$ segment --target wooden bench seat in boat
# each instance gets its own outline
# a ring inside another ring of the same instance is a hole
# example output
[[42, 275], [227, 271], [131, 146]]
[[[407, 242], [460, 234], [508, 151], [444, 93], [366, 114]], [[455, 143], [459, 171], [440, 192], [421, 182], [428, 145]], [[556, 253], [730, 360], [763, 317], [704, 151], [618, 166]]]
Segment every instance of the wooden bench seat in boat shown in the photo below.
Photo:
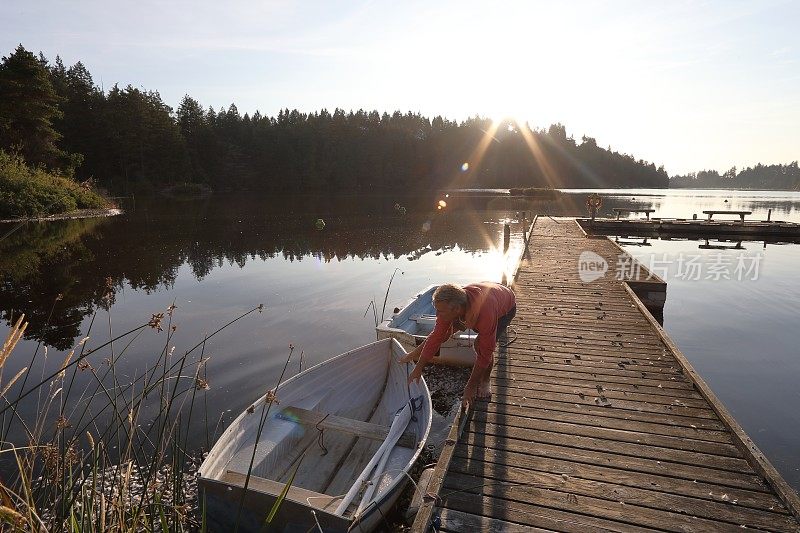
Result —
[[[287, 491], [286, 498], [292, 501], [330, 512], [333, 512], [341, 499], [340, 497], [323, 494], [295, 486], [291, 486]], [[259, 477], [251, 474], [248, 484], [248, 490], [254, 490], [277, 497], [281, 494], [285, 487], [286, 483]], [[227, 470], [220, 481], [239, 487], [243, 487], [246, 479], [246, 474]]]
[[[389, 427], [362, 421], [290, 406], [284, 409], [275, 416], [280, 419], [324, 430], [336, 431], [377, 441], [384, 441], [389, 434]], [[399, 439], [397, 445], [408, 448], [414, 449], [416, 445], [416, 434], [407, 431]]]
[[415, 314], [410, 317], [410, 321], [411, 320], [418, 323], [429, 324], [435, 324], [436, 320], [436, 315], [422, 314]]

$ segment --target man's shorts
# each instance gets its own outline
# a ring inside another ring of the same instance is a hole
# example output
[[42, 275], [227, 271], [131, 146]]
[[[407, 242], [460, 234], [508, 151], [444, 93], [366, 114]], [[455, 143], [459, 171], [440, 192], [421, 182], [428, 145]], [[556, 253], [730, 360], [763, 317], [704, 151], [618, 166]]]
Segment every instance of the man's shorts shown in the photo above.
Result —
[[498, 339], [506, 334], [506, 330], [511, 321], [514, 317], [516, 313], [516, 306], [514, 306], [508, 313], [498, 319], [497, 331], [497, 335], [496, 335]]

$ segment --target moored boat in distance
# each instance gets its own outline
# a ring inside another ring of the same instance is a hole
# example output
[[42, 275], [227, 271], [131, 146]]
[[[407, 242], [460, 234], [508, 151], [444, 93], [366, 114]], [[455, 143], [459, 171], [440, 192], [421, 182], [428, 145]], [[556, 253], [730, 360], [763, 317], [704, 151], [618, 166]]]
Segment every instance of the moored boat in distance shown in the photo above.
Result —
[[[199, 470], [199, 496], [210, 531], [232, 531], [238, 522], [238, 531], [306, 531], [320, 527], [324, 532], [370, 531], [379, 525], [402, 491], [408, 479], [407, 473], [419, 455], [428, 437], [432, 413], [430, 394], [424, 380], [407, 385], [411, 365], [397, 362], [406, 353], [396, 340], [384, 339], [335, 357], [298, 374], [263, 396], [236, 418], [215, 444]], [[273, 518], [267, 524], [267, 517], [288, 484], [288, 489]]]
[[[423, 342], [434, 329], [436, 319], [432, 296], [438, 285], [432, 285], [416, 295], [394, 313], [391, 318], [380, 323], [376, 328], [378, 339], [393, 338], [397, 339], [406, 351], [410, 351]], [[466, 330], [456, 334], [442, 344], [438, 355], [433, 359], [434, 363], [458, 366], [473, 366], [475, 359], [474, 343], [477, 333], [471, 330]]]

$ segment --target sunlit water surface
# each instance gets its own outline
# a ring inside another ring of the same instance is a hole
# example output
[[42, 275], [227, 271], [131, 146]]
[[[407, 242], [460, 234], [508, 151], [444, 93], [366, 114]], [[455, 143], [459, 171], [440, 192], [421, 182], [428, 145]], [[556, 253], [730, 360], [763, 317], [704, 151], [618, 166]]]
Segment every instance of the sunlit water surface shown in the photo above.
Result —
[[[90, 348], [139, 325], [175, 302], [174, 350], [180, 354], [232, 319], [263, 302], [265, 307], [220, 332], [205, 345], [208, 383], [202, 416], [197, 417], [189, 437], [196, 447], [208, 447], [221, 427], [267, 389], [274, 386], [293, 345], [289, 375], [297, 372], [302, 351], [304, 368], [375, 339], [374, 319], [400, 304], [431, 283], [500, 280], [519, 255], [523, 211], [556, 215], [584, 215], [586, 191], [568, 191], [559, 202], [529, 202], [517, 199], [447, 200], [450, 204], [439, 211], [431, 199], [362, 197], [282, 197], [218, 196], [198, 201], [128, 200], [126, 215], [112, 218], [27, 225], [0, 242], [0, 310], [4, 319], [0, 333], [4, 339], [11, 319], [24, 311], [32, 322], [28, 334], [5, 367], [5, 379], [29, 363], [39, 341], [43, 341], [34, 366], [39, 372], [47, 346], [46, 365], [51, 370], [63, 362], [64, 352], [88, 335]], [[663, 326], [724, 403], [791, 484], [800, 487], [800, 387], [800, 365], [797, 267], [800, 263], [800, 246], [744, 243], [743, 250], [698, 249], [699, 242], [648, 240], [649, 246], [624, 245], [647, 265], [654, 261], [667, 268], [668, 293]], [[800, 193], [737, 191], [602, 190], [604, 214], [614, 207], [655, 208], [654, 216], [689, 218], [705, 209], [753, 210], [753, 218], [784, 220], [800, 222]], [[760, 256], [757, 279], [682, 279], [676, 270], [679, 261], [698, 253], [705, 270], [713, 262]], [[142, 373], [164, 348], [165, 334], [147, 328], [130, 345], [115, 343], [120, 381]], [[513, 236], [509, 256], [501, 253], [502, 227], [510, 222]], [[34, 414], [37, 404], [31, 400], [20, 408], [25, 417]], [[108, 352], [89, 362], [100, 369]], [[79, 386], [90, 382], [88, 375], [77, 373]]]

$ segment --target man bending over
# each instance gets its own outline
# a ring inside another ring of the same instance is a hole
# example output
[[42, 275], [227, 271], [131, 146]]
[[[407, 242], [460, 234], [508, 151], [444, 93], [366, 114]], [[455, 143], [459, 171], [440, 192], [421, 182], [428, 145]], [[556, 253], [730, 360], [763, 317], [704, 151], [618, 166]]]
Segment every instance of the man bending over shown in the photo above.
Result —
[[443, 342], [459, 331], [471, 329], [478, 333], [475, 343], [476, 359], [462, 398], [464, 404], [470, 403], [475, 399], [489, 400], [491, 396], [490, 376], [493, 366], [493, 356], [497, 338], [505, 333], [508, 325], [516, 313], [515, 295], [511, 289], [500, 284], [489, 282], [481, 282], [460, 287], [452, 284], [441, 285], [433, 292], [433, 301], [436, 312], [436, 321], [434, 329], [422, 344], [399, 361], [403, 363], [419, 359], [407, 382], [418, 381], [422, 375], [424, 367], [431, 362]]

